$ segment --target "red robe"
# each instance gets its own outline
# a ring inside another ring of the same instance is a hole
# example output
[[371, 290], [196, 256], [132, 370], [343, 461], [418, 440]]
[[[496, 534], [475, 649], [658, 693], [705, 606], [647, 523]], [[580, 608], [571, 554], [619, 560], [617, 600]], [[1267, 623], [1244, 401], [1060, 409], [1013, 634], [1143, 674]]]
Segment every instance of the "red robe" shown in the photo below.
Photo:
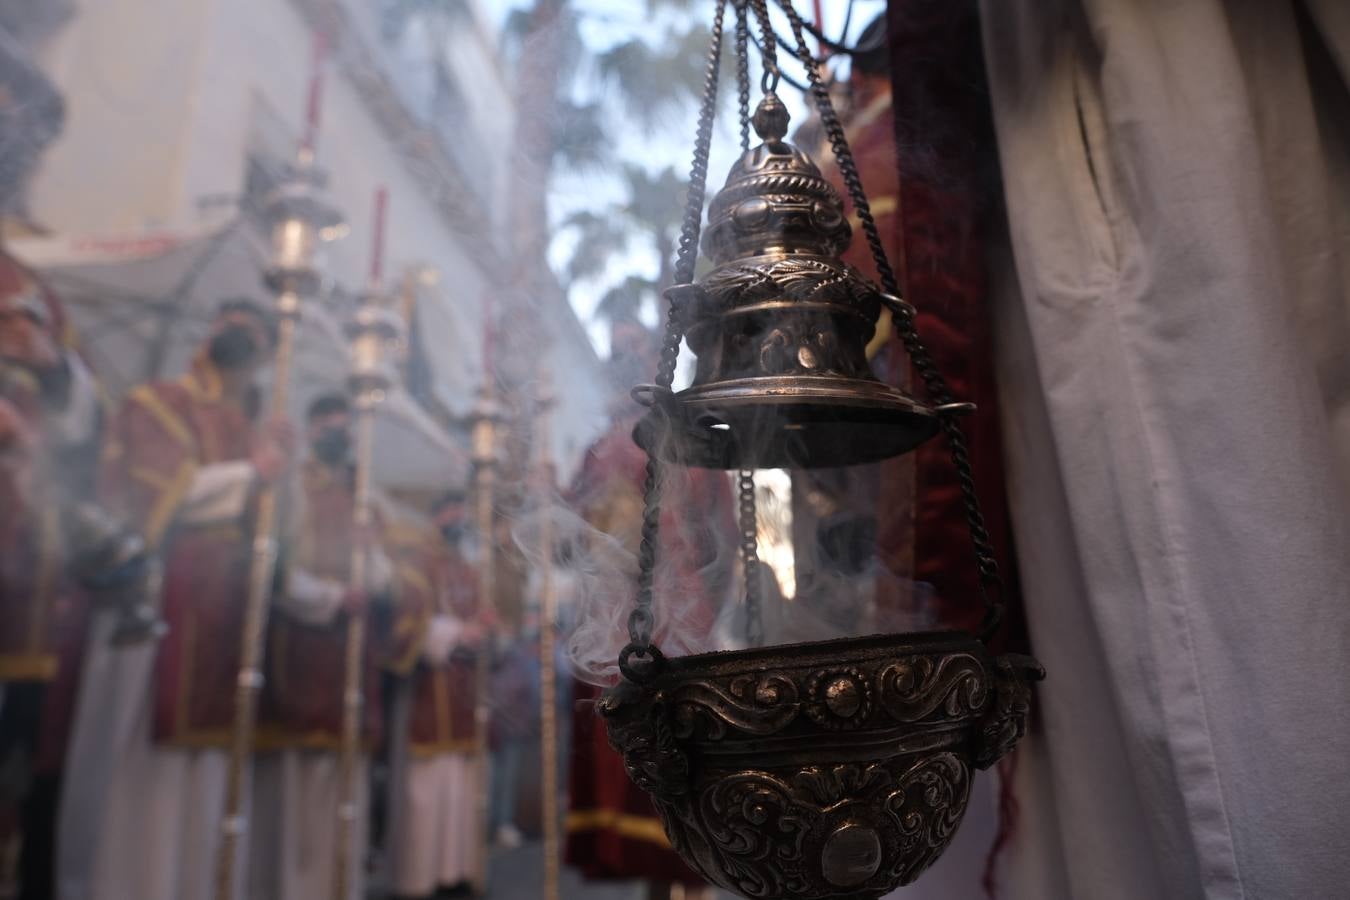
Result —
[[[25, 501], [7, 473], [0, 477], [0, 681], [38, 683], [45, 686], [35, 765], [40, 772], [52, 773], [60, 770], [74, 709], [88, 617], [88, 598], [69, 576], [55, 488], [76, 499], [92, 480], [93, 455], [70, 454], [68, 447], [52, 446], [44, 419], [47, 412], [40, 385], [30, 372], [0, 364], [0, 399], [21, 416], [31, 441], [30, 453], [34, 491]], [[62, 303], [28, 268], [0, 249], [0, 307], [34, 305], [45, 317], [45, 329], [59, 347], [68, 353], [76, 352], [74, 336]]]
[[[324, 627], [295, 620], [279, 609], [269, 618], [267, 672], [260, 714], [258, 741], [259, 749], [313, 749], [336, 750], [341, 746], [346, 643], [349, 618], [344, 611]], [[312, 461], [302, 469], [305, 515], [297, 539], [290, 550], [288, 562], [318, 577], [348, 584], [352, 549], [353, 491], [350, 469], [339, 471]], [[416, 613], [399, 606], [397, 613], [384, 606], [372, 606], [367, 614], [362, 737], [368, 750], [380, 741], [383, 721], [379, 672], [382, 662], [397, 665], [409, 655], [410, 629], [396, 621]]]
[[170, 629], [160, 645], [155, 677], [153, 734], [157, 740], [185, 747], [227, 747], [232, 722], [251, 555], [251, 517], [247, 511], [235, 521], [202, 527], [179, 525], [174, 520], [197, 472], [204, 466], [248, 459], [254, 433], [252, 416], [223, 397], [218, 372], [201, 358], [187, 375], [176, 381], [154, 382], [135, 388], [124, 401], [110, 428], [99, 477], [99, 495], [109, 508], [140, 529], [149, 543], [160, 548], [164, 564], [163, 615]]
[[400, 647], [407, 649], [399, 671], [411, 672], [413, 693], [410, 728], [410, 752], [419, 759], [450, 753], [471, 753], [474, 749], [474, 721], [477, 679], [474, 657], [457, 653], [446, 665], [431, 665], [420, 657], [426, 625], [434, 614], [449, 614], [466, 621], [476, 615], [478, 607], [477, 572], [456, 552], [451, 550], [433, 528], [407, 523], [393, 523], [386, 531], [386, 548], [393, 560], [401, 607], [406, 610], [397, 629]]
[[[573, 718], [566, 858], [591, 879], [639, 879], [699, 886], [705, 883], [674, 853], [648, 795], [630, 782], [620, 756], [609, 747], [604, 725], [593, 709], [600, 689], [579, 683], [573, 693], [577, 700]], [[729, 568], [715, 564], [736, 550], [727, 479], [723, 473], [704, 470], [671, 469], [671, 477], [679, 481], [664, 493], [659, 546], [659, 575], [656, 588], [657, 644], [668, 655], [683, 655], [695, 649], [662, 628], [662, 603], [682, 599], [691, 635], [709, 635], [716, 613], [716, 601], [726, 589]], [[635, 553], [639, 542], [646, 455], [631, 439], [633, 417], [620, 418], [588, 451], [573, 489], [573, 503], [588, 524], [616, 538]]]
[[[77, 478], [77, 473], [44, 471], [52, 448], [45, 446], [44, 405], [38, 380], [28, 371], [0, 362], [0, 398], [22, 419], [30, 443], [28, 456], [33, 483], [32, 495], [24, 500], [9, 471], [0, 476], [0, 682], [49, 682], [56, 678], [63, 655], [69, 657], [83, 631], [83, 600], [67, 577], [57, 504], [42, 499], [53, 485], [44, 483], [53, 476]], [[66, 344], [67, 326], [61, 303], [22, 264], [0, 250], [0, 305], [8, 309], [32, 305], [47, 317], [46, 329], [60, 346]]]
[[[952, 126], [933, 120], [973, 116], [955, 90], [923, 67], [930, 56], [909, 50], [914, 28], [924, 35], [933, 24], [911, 15], [901, 17], [906, 31], [892, 30], [893, 60], [902, 68], [893, 79], [900, 93], [882, 97], [845, 117], [849, 141], [887, 257], [900, 279], [903, 296], [917, 307], [916, 328], [938, 367], [948, 381], [954, 400], [975, 402], [978, 412], [962, 419], [987, 528], [1002, 565], [1011, 566], [1011, 546], [1003, 478], [999, 419], [989, 323], [983, 216], [989, 213], [978, 171], [979, 149], [943, 141]], [[878, 603], [882, 608], [919, 601], [942, 627], [976, 630], [984, 614], [961, 492], [946, 439], [941, 434], [909, 454], [872, 466], [840, 471], [851, 486], [843, 491], [846, 506], [871, 509], [877, 517], [877, 549], [884, 568], [897, 578], [878, 582]], [[928, 400], [886, 312], [870, 350], [879, 377]], [[828, 148], [819, 162], [846, 200], [856, 235], [843, 257], [875, 282], [879, 281], [871, 253]], [[932, 597], [911, 596], [904, 587], [911, 580], [932, 589]], [[897, 149], [896, 103], [900, 105], [906, 136]]]

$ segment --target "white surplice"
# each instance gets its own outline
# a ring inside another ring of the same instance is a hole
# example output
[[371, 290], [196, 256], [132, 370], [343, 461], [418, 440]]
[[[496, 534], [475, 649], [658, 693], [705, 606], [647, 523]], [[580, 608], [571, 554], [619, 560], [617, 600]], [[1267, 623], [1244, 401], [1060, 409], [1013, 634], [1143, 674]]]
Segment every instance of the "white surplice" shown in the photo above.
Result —
[[418, 897], [431, 895], [438, 887], [448, 887], [473, 877], [475, 843], [473, 839], [475, 825], [476, 761], [471, 754], [447, 753], [424, 759], [409, 759], [404, 793], [396, 806], [408, 820], [398, 828], [404, 840], [390, 850], [393, 854], [394, 890], [398, 896]]
[[[334, 889], [336, 843], [339, 825], [341, 755], [337, 750], [287, 749], [258, 755], [254, 766], [253, 824], [250, 848], [250, 900], [286, 900], [290, 898], [331, 896]], [[287, 616], [300, 623], [318, 628], [332, 628], [340, 612], [347, 586], [294, 565], [287, 573], [286, 590], [275, 597], [276, 614]], [[369, 761], [363, 753], [357, 759], [355, 781], [355, 828], [352, 840], [348, 889], [350, 900], [358, 900], [365, 896], [368, 819]], [[392, 563], [378, 546], [369, 554], [367, 590], [372, 596], [388, 590], [393, 577]]]
[[1350, 781], [1339, 777], [1350, 742], [1350, 536], [1346, 484], [1350, 479], [1350, 198], [1346, 133], [1350, 6], [1342, 2], [1271, 0], [983, 0], [983, 26], [1011, 238], [997, 305], [998, 350], [1011, 500], [1031, 639], [1050, 676], [1038, 691], [1035, 732], [1026, 740], [1015, 785], [1023, 812], [1006, 861], [1002, 897], [1012, 900], [1297, 900], [1345, 896], [1350, 879]]
[[[437, 889], [473, 879], [474, 864], [478, 767], [475, 756], [467, 753], [443, 753], [424, 758], [408, 758], [401, 761], [399, 777], [394, 784], [391, 831], [398, 838], [389, 851], [394, 894], [415, 897], [431, 894]], [[463, 623], [452, 615], [434, 615], [423, 639], [422, 658], [431, 665], [442, 665], [461, 644]]]
[[[153, 743], [154, 672], [158, 644], [152, 641], [120, 646], [112, 643], [115, 612], [98, 611], [90, 631], [66, 766], [58, 823], [56, 875], [58, 900], [212, 900], [228, 762], [225, 749], [183, 749]], [[243, 513], [254, 476], [247, 463], [224, 463], [200, 468], [176, 518], [180, 525], [200, 526], [237, 520]]]
[[[340, 756], [334, 752], [286, 750], [261, 755], [254, 764], [253, 833], [251, 840], [249, 900], [292, 900], [296, 898], [329, 898], [333, 896], [338, 807], [340, 799]], [[365, 896], [365, 855], [368, 844], [368, 760], [363, 756], [357, 762], [356, 824], [348, 880], [348, 900], [359, 900]]]

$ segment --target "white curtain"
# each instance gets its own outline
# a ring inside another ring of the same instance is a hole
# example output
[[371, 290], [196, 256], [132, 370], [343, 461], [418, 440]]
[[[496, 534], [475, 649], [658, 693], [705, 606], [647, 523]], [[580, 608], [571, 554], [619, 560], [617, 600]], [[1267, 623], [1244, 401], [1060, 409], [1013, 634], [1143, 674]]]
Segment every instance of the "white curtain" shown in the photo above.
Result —
[[983, 24], [1011, 238], [996, 312], [1010, 485], [1033, 646], [1049, 672], [1015, 783], [1023, 814], [1004, 864], [1002, 896], [1015, 900], [1220, 899], [1318, 900], [1350, 894], [1350, 553], [1350, 290], [1350, 3], [1331, 0], [983, 0]]

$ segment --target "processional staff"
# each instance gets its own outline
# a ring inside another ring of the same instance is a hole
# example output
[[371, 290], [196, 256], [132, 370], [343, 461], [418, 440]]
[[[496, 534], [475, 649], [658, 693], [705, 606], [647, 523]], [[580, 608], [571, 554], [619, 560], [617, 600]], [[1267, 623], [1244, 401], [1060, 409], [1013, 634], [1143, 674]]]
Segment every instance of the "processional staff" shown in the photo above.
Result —
[[[288, 167], [280, 184], [266, 199], [263, 212], [271, 231], [272, 259], [264, 274], [264, 283], [274, 294], [279, 323], [270, 406], [271, 415], [285, 415], [288, 405], [295, 336], [303, 299], [316, 295], [322, 282], [315, 264], [315, 249], [325, 234], [331, 234], [343, 222], [341, 214], [321, 196], [328, 178], [314, 163], [314, 136], [317, 126], [317, 89], [312, 87], [306, 135], [294, 164]], [[263, 646], [277, 554], [277, 492], [271, 485], [262, 485], [257, 498], [249, 576], [229, 756], [221, 838], [216, 863], [216, 900], [236, 900], [236, 879], [239, 874], [241, 845], [248, 826], [244, 806], [254, 740], [258, 700], [263, 681], [262, 666]]]
[[[350, 345], [349, 385], [354, 397], [356, 443], [349, 584], [354, 593], [367, 591], [372, 526], [371, 475], [373, 466], [375, 410], [397, 380], [393, 355], [402, 334], [401, 319], [383, 290], [383, 268], [388, 191], [382, 186], [375, 194], [373, 247], [369, 286], [347, 328]], [[340, 785], [333, 881], [335, 900], [350, 900], [357, 829], [358, 762], [364, 709], [366, 616], [357, 612], [348, 617], [345, 647]]]
[[[474, 476], [478, 541], [479, 617], [490, 617], [495, 591], [494, 514], [494, 499], [498, 451], [498, 426], [503, 416], [495, 398], [491, 361], [492, 331], [489, 313], [485, 308], [484, 379], [474, 411], [471, 447]], [[479, 897], [486, 893], [488, 878], [489, 781], [488, 734], [491, 713], [489, 690], [491, 641], [486, 641], [479, 651], [476, 661], [476, 685], [474, 731], [474, 748], [476, 776], [474, 817], [471, 827], [475, 829], [473, 883]]]
[[550, 507], [554, 485], [551, 427], [551, 413], [556, 401], [549, 387], [550, 380], [545, 374], [540, 380], [541, 388], [537, 401], [536, 438], [539, 445], [538, 508], [542, 514], [540, 542], [542, 549], [540, 576], [540, 731], [544, 872], [544, 900], [559, 900], [561, 851], [558, 799], [558, 750], [555, 654], [556, 588], [554, 580], [555, 535]]

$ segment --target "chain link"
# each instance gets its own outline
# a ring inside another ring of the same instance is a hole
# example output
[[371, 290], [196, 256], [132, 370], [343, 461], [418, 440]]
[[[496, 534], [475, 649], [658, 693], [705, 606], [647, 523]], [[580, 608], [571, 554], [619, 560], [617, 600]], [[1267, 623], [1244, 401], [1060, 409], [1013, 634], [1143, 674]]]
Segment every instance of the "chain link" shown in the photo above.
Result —
[[755, 13], [762, 35], [762, 42], [760, 46], [763, 68], [761, 83], [761, 91], [766, 94], [774, 93], [778, 85], [781, 74], [777, 61], [777, 46], [766, 0], [746, 0]]
[[[630, 643], [620, 656], [620, 669], [629, 680], [637, 682], [649, 679], [662, 658], [657, 648], [651, 645], [656, 620], [652, 610], [654, 577], [659, 530], [662, 484], [660, 460], [649, 450], [644, 485], [638, 583], [634, 608], [628, 620]], [[718, 0], [711, 37], [687, 196], [674, 270], [675, 286], [691, 284], [693, 280], [703, 213], [713, 123], [716, 110], [726, 0]], [[673, 383], [682, 335], [681, 314], [673, 294], [670, 299], [656, 379], [659, 388], [669, 391]], [[634, 656], [649, 662], [645, 670], [635, 669], [630, 663]]]
[[750, 98], [748, 5], [748, 0], [735, 0], [736, 20], [735, 40], [737, 59], [738, 106], [741, 149], [743, 153], [750, 149]]
[[[932, 403], [940, 407], [951, 402], [951, 389], [917, 333], [913, 306], [900, 300], [899, 282], [889, 263], [843, 128], [805, 38], [803, 23], [791, 0], [777, 0], [790, 22], [797, 48], [796, 55], [804, 66], [821, 120], [856, 214], [865, 234], [883, 289], [894, 302], [890, 302], [897, 330]], [[997, 627], [1003, 612], [1001, 576], [992, 544], [980, 506], [967, 444], [964, 434], [952, 415], [940, 415], [940, 425], [948, 441], [953, 465], [956, 470], [980, 579], [980, 588], [986, 612], [979, 634], [987, 639]], [[752, 0], [761, 5], [765, 0]]]
[[746, 637], [749, 647], [763, 644], [764, 634], [761, 601], [760, 562], [757, 551], [757, 517], [756, 490], [753, 470], [741, 469], [738, 475], [739, 497], [739, 522], [741, 542], [740, 546], [745, 584]]

